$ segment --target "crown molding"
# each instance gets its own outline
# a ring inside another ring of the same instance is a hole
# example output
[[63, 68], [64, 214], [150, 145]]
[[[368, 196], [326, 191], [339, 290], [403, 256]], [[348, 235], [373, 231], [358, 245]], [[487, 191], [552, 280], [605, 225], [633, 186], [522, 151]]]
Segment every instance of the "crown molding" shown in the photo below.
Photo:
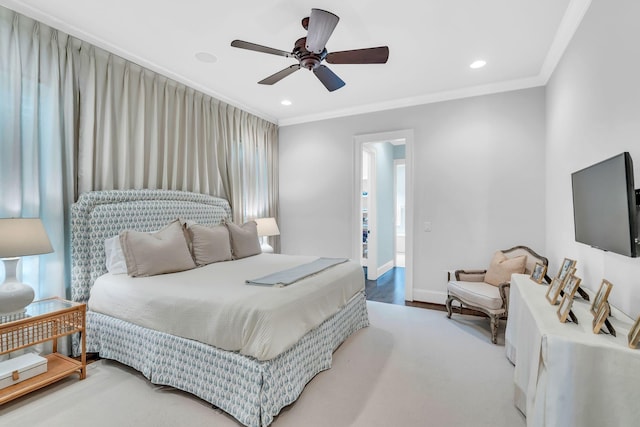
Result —
[[348, 108], [322, 113], [279, 120], [278, 125], [282, 127], [310, 122], [389, 110], [416, 106], [452, 100], [492, 94], [529, 88], [543, 86], [545, 83], [541, 76], [514, 80], [470, 87], [449, 91], [440, 92], [414, 97], [395, 100], [386, 102], [369, 104], [352, 108]]
[[366, 105], [311, 115], [294, 117], [279, 120], [278, 125], [282, 127], [311, 122], [393, 109], [465, 98], [541, 86], [545, 86], [553, 73], [591, 4], [591, 0], [571, 0], [566, 10], [538, 75], [526, 78], [471, 87], [451, 91], [441, 92], [386, 102]]
[[413, 97], [340, 109], [322, 113], [293, 117], [280, 120], [250, 106], [227, 97], [130, 52], [39, 10], [18, 0], [0, 0], [0, 4], [77, 38], [81, 39], [142, 66], [247, 112], [282, 127], [311, 122], [402, 108], [445, 101], [542, 86], [548, 82], [591, 4], [591, 0], [571, 0], [563, 17], [538, 75], [525, 78], [470, 87], [449, 91], [439, 92]]
[[85, 31], [18, 0], [0, 0], [1, 5], [30, 18], [41, 22], [50, 27], [63, 32], [71, 36], [94, 45], [112, 54], [119, 56], [140, 66], [148, 69], [221, 101], [275, 124], [279, 124], [277, 118], [271, 116], [250, 106], [238, 102], [197, 83], [181, 75], [175, 73], [153, 62], [147, 60], [121, 47], [114, 45], [99, 37], [97, 37]]
[[591, 0], [571, 0], [564, 15], [541, 68], [540, 75], [543, 80], [545, 85], [547, 83], [561, 59], [573, 36], [577, 30], [591, 4]]

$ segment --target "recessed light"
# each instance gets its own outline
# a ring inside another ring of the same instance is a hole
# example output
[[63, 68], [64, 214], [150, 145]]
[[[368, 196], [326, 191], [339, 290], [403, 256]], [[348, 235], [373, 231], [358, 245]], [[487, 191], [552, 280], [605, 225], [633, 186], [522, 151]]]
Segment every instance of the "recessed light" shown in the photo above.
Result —
[[470, 68], [475, 69], [481, 68], [485, 66], [486, 65], [486, 61], [482, 60], [477, 60], [470, 64]]
[[196, 59], [197, 59], [202, 62], [209, 63], [213, 63], [217, 62], [217, 57], [212, 54], [205, 52], [199, 52], [195, 54]]
[[290, 100], [286, 99], [285, 99], [281, 101], [281, 104], [284, 106], [288, 106], [292, 105], [292, 102]]

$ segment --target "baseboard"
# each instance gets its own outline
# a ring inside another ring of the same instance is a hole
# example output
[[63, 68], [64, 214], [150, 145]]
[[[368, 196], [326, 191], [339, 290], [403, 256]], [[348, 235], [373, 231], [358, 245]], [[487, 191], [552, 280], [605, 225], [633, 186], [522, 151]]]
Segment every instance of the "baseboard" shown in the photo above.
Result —
[[381, 277], [384, 274], [394, 268], [394, 261], [392, 260], [377, 268], [377, 277]]
[[419, 289], [413, 288], [413, 301], [417, 301], [438, 304], [445, 304], [447, 296], [446, 292], [432, 291], [431, 290]]

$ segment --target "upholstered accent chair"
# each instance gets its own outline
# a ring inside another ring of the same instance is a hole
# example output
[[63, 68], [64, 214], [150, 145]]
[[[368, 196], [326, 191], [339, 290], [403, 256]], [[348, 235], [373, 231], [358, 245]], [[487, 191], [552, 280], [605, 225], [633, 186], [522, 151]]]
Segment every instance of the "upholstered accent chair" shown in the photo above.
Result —
[[526, 246], [516, 246], [509, 249], [496, 252], [487, 270], [455, 270], [455, 280], [448, 281], [447, 290], [448, 297], [446, 301], [447, 317], [451, 319], [452, 311], [452, 305], [455, 300], [459, 303], [461, 314], [463, 307], [484, 313], [490, 318], [491, 338], [494, 345], [497, 341], [497, 332], [500, 319], [506, 319], [508, 315], [509, 290], [511, 274], [518, 273], [530, 274], [537, 262], [548, 266], [548, 259], [538, 254]]

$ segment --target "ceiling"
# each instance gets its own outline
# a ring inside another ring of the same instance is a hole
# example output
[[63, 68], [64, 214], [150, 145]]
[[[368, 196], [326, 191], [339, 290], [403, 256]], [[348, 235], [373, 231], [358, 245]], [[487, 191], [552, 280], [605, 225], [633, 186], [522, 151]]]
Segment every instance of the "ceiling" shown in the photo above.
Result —
[[[188, 85], [282, 126], [322, 119], [536, 86], [545, 84], [589, 5], [591, 0], [401, 0], [386, 1], [362, 0], [246, 0], [239, 1], [167, 0], [0, 0], [0, 4]], [[296, 40], [307, 35], [300, 21], [310, 14], [311, 8], [325, 9], [339, 16], [340, 20], [326, 46], [329, 52], [388, 45], [390, 53], [387, 64], [350, 65], [326, 64], [346, 82], [347, 86], [329, 93], [312, 73], [303, 69], [270, 86], [256, 84], [260, 80], [295, 63], [294, 59], [230, 47], [231, 40], [239, 39], [290, 52]], [[201, 51], [215, 56], [216, 62], [202, 62], [195, 57]], [[484, 59], [488, 64], [479, 70], [468, 67], [476, 59]], [[280, 105], [284, 98], [293, 102], [290, 106]]]

